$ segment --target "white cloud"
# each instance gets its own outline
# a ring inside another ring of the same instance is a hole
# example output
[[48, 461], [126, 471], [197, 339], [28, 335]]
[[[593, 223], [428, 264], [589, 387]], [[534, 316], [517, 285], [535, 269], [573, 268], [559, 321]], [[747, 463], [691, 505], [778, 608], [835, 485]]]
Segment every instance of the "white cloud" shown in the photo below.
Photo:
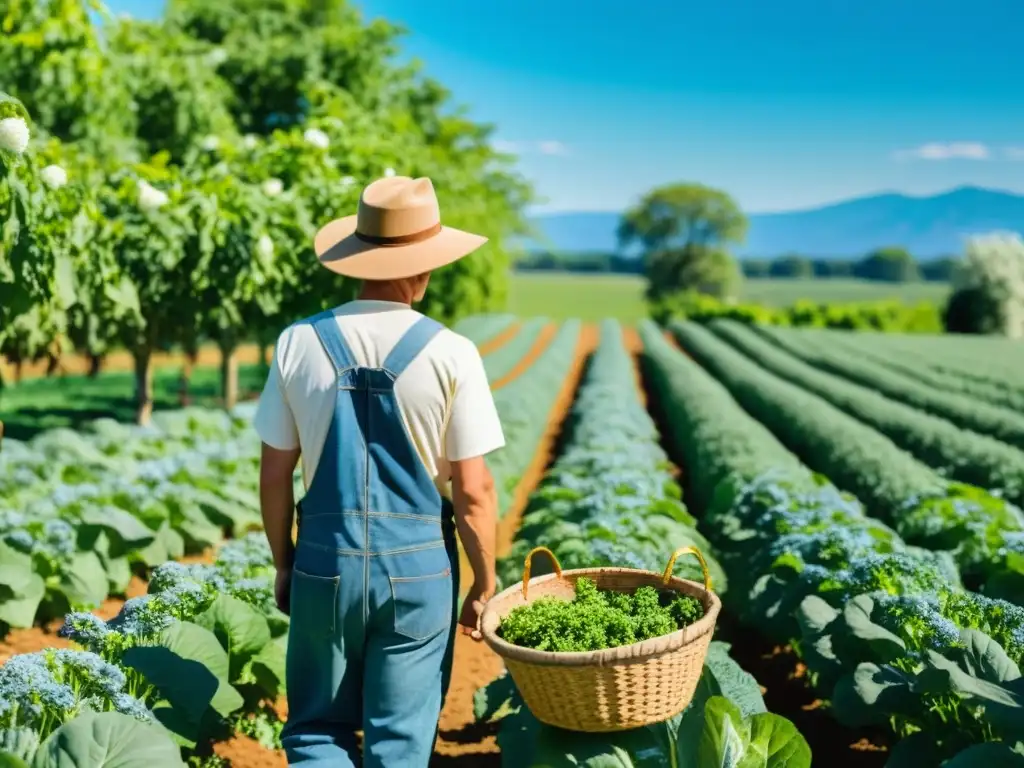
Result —
[[539, 154], [551, 156], [568, 154], [568, 147], [562, 142], [555, 140], [527, 141], [513, 141], [497, 139], [491, 142], [492, 148], [499, 152], [518, 155], [531, 154]]
[[1003, 153], [1006, 158], [1013, 161], [1024, 161], [1024, 146], [1013, 146], [1004, 148]]
[[538, 142], [537, 147], [540, 153], [547, 155], [561, 155], [566, 154], [567, 149], [565, 145], [556, 140], [546, 140]]
[[985, 144], [978, 142], [931, 142], [912, 149], [895, 151], [894, 157], [899, 160], [913, 159], [935, 161], [955, 159], [985, 160], [990, 157], [991, 151]]

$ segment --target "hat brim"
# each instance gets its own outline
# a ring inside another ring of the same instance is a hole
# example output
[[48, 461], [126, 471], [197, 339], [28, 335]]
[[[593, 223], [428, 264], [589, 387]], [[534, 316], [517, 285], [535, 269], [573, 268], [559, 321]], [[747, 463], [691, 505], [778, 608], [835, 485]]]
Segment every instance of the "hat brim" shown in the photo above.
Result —
[[334, 220], [323, 227], [315, 236], [314, 248], [321, 264], [330, 271], [350, 278], [369, 280], [392, 280], [416, 276], [450, 264], [470, 254], [487, 242], [488, 238], [445, 226], [436, 234], [425, 240], [398, 246], [382, 246], [366, 242], [355, 235], [357, 216], [353, 215]]

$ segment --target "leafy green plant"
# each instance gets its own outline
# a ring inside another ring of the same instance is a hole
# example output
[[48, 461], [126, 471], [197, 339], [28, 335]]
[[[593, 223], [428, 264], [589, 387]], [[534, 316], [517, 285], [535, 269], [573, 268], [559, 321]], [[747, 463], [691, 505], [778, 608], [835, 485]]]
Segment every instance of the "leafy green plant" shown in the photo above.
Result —
[[581, 576], [574, 584], [574, 598], [568, 601], [555, 598], [542, 598], [515, 608], [501, 620], [498, 630], [499, 636], [513, 644], [538, 650], [562, 652], [595, 651], [634, 643], [683, 629], [704, 616], [703, 605], [695, 597], [642, 586], [632, 594], [598, 589], [593, 580]]

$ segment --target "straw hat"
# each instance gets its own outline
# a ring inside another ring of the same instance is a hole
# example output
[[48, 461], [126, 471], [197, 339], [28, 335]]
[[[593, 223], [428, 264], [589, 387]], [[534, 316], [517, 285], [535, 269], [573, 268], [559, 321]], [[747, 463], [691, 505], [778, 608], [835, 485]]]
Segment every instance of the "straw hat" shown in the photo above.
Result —
[[441, 225], [438, 201], [430, 179], [395, 176], [374, 181], [363, 190], [357, 214], [332, 221], [317, 233], [314, 243], [316, 253], [322, 265], [333, 272], [357, 279], [380, 280], [398, 279], [415, 276], [449, 264], [473, 252], [488, 240], [484, 237]]

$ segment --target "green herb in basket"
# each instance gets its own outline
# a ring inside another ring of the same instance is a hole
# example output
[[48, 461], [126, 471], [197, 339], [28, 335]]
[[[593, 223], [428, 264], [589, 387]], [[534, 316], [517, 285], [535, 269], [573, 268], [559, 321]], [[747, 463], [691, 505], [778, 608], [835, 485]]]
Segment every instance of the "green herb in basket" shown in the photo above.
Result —
[[702, 603], [693, 597], [648, 586], [642, 587], [632, 594], [598, 589], [594, 581], [582, 576], [575, 584], [575, 595], [572, 601], [544, 598], [514, 609], [500, 622], [498, 633], [506, 642], [531, 649], [561, 652], [586, 652], [626, 645], [677, 631], [699, 620], [705, 614]]

